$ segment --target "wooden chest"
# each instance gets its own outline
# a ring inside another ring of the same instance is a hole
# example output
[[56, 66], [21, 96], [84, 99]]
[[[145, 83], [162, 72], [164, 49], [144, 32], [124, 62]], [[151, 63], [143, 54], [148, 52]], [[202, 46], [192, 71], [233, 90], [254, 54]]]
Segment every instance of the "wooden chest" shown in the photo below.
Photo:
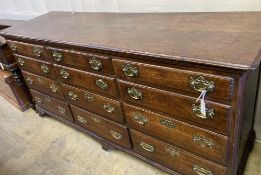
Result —
[[104, 149], [118, 149], [145, 161], [171, 174], [202, 175], [229, 175], [242, 174], [248, 155], [256, 135], [252, 128], [259, 71], [261, 42], [261, 13], [257, 12], [249, 13], [188, 13], [136, 14], [52, 12], [20, 25], [5, 30], [1, 33], [6, 39], [21, 69], [35, 103], [37, 112], [56, 118], [90, 135], [100, 142]]

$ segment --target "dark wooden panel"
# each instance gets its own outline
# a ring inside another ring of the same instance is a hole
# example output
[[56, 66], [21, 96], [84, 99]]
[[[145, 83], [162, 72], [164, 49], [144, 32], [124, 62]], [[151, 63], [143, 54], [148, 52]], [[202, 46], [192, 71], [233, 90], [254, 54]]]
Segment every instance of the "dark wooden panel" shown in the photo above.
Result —
[[73, 122], [74, 120], [70, 109], [68, 104], [59, 100], [53, 98], [36, 91], [31, 89], [31, 91], [30, 89], [33, 98], [36, 104], [45, 109], [50, 111], [51, 112], [64, 118]]
[[118, 59], [113, 59], [113, 64], [116, 74], [123, 78], [127, 80], [138, 80], [149, 83], [159, 85], [165, 88], [166, 87], [187, 91], [197, 94], [199, 97], [200, 92], [196, 91], [191, 85], [192, 77], [194, 81], [200, 77], [203, 77], [205, 82], [213, 82], [214, 86], [213, 91], [208, 91], [207, 96], [213, 97], [218, 99], [229, 100], [231, 99], [232, 92], [233, 86], [233, 79], [229, 77], [223, 77], [215, 75], [208, 74], [201, 72], [196, 72], [167, 67], [137, 62], [129, 61]]
[[[228, 123], [230, 116], [230, 107], [226, 105], [221, 104], [208, 101], [206, 101], [206, 107], [209, 109], [213, 109], [214, 113], [213, 118], [209, 118], [205, 119], [199, 117], [193, 113], [192, 106], [193, 104], [200, 105], [196, 103], [196, 98], [191, 97], [182, 95], [161, 90], [128, 82], [119, 80], [118, 81], [121, 95], [124, 100], [128, 101], [144, 106], [170, 114], [171, 114], [180, 118], [196, 122], [213, 127], [222, 131], [227, 131], [228, 127]], [[142, 98], [137, 100], [132, 98], [128, 93], [128, 88], [132, 88], [133, 86], [137, 90], [142, 94]]]
[[23, 70], [27, 71], [43, 76], [54, 80], [57, 79], [53, 66], [48, 62], [42, 61], [27, 57], [15, 54], [14, 55], [18, 63], [19, 67]]
[[[194, 153], [212, 161], [225, 165], [227, 156], [227, 146], [228, 138], [219, 134], [214, 133], [186, 123], [178, 121], [162, 115], [130, 105], [124, 104], [124, 108], [126, 115], [126, 119], [129, 126], [137, 130], [154, 136], [162, 140], [181, 147], [184, 149]], [[196, 139], [197, 135], [200, 140], [199, 143]], [[203, 140], [204, 137], [205, 143]]]
[[[115, 88], [116, 84], [114, 78], [112, 78], [91, 73], [79, 70], [72, 68], [62, 66], [54, 64], [56, 65], [54, 65], [56, 73], [60, 81], [64, 83], [88, 89], [107, 95], [117, 97], [116, 86]], [[100, 81], [107, 87], [103, 89], [97, 85], [97, 81]], [[67, 75], [68, 73], [68, 77], [66, 78], [61, 74], [63, 73]]]
[[163, 164], [170, 168], [183, 174], [193, 175], [200, 174], [196, 167], [204, 168], [208, 172], [212, 173], [205, 173], [205, 174], [226, 175], [226, 168], [214, 163], [201, 158], [176, 147], [165, 143], [151, 137], [145, 135], [133, 130], [130, 130], [132, 140], [133, 144], [133, 150], [138, 153], [161, 164]]
[[94, 132], [111, 141], [121, 145], [122, 146], [129, 148], [131, 147], [130, 142], [129, 135], [127, 129], [127, 127], [113, 122], [104, 118], [98, 116], [83, 110], [74, 106], [71, 106], [72, 111], [74, 115], [76, 123], [85, 128]]
[[53, 63], [58, 64], [62, 64], [90, 71], [106, 73], [107, 74], [112, 74], [113, 69], [112, 68], [111, 58], [108, 56], [91, 53], [82, 52], [73, 50], [69, 50], [57, 48], [47, 47], [46, 50], [47, 50], [47, 54], [49, 58]]
[[22, 71], [23, 77], [24, 75], [25, 83], [26, 81], [28, 87], [34, 89], [43, 93], [51, 96], [58, 99], [63, 100], [65, 99], [61, 88], [59, 84], [56, 81], [39, 76], [25, 71]]
[[120, 103], [119, 101], [113, 100], [93, 93], [70, 86], [61, 83], [63, 91], [66, 98], [70, 103], [74, 105], [79, 106], [93, 113], [95, 113], [104, 117], [123, 123], [123, 116]]

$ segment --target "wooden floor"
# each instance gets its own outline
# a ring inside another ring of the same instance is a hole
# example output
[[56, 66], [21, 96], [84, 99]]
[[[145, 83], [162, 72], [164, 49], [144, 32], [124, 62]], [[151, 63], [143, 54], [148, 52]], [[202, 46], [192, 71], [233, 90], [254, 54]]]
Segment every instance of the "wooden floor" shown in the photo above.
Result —
[[[89, 137], [51, 118], [41, 118], [31, 109], [23, 113], [18, 110], [0, 96], [0, 175], [86, 175], [164, 175], [167, 174], [143, 162], [124, 153], [117, 151], [105, 152], [98, 143]], [[245, 175], [261, 175], [261, 144], [256, 143], [248, 161]]]

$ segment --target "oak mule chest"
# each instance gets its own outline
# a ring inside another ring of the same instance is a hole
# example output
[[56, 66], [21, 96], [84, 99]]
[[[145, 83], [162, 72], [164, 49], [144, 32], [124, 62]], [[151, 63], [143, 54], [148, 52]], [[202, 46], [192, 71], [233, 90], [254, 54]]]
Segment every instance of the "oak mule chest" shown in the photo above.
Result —
[[206, 175], [242, 174], [248, 155], [256, 135], [253, 129], [253, 120], [257, 90], [259, 72], [261, 41], [261, 13], [257, 12], [239, 13], [161, 13], [155, 14], [83, 13], [51, 12], [14, 27], [5, 30], [1, 33], [6, 39], [21, 69], [35, 103], [35, 108], [41, 115], [46, 114], [88, 134], [100, 142], [104, 149], [118, 149], [145, 161], [171, 174]]

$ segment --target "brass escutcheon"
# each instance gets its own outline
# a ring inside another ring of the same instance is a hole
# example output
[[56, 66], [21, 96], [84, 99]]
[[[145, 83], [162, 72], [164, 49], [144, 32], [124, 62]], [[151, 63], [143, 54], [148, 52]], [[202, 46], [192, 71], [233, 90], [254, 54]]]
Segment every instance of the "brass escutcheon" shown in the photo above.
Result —
[[80, 121], [82, 123], [86, 124], [87, 122], [87, 120], [81, 116], [80, 115], [76, 115], [78, 116], [76, 117], [78, 121]]
[[108, 103], [107, 103], [103, 105], [104, 109], [109, 113], [111, 113], [115, 110], [114, 109], [113, 105], [112, 105]]
[[56, 84], [51, 84], [50, 87], [51, 90], [56, 93], [58, 92], [58, 88], [54, 85]]
[[65, 108], [58, 106], [57, 106], [60, 113], [64, 114], [66, 112]]
[[43, 64], [41, 66], [42, 71], [47, 74], [48, 72], [49, 74], [49, 67], [47, 65]]
[[209, 91], [213, 91], [215, 87], [214, 82], [212, 81], [204, 80], [206, 79], [202, 76], [200, 76], [196, 78], [190, 77], [190, 83], [192, 88], [197, 91], [200, 92], [206, 91], [207, 92]]
[[55, 61], [60, 62], [61, 61], [63, 56], [62, 57], [62, 53], [56, 50], [53, 50], [52, 53], [52, 55]]
[[136, 100], [139, 100], [143, 98], [143, 96], [141, 92], [134, 87], [130, 87], [132, 88], [127, 88], [127, 91], [130, 97]]
[[104, 80], [100, 79], [96, 80], [96, 85], [102, 89], [103, 90], [107, 90], [108, 89], [108, 85]]
[[43, 102], [42, 101], [42, 99], [38, 97], [35, 97], [35, 101], [39, 103]]
[[147, 151], [152, 153], [153, 151], [154, 153], [154, 147], [153, 146], [148, 144], [144, 142], [140, 142], [140, 144], [141, 148], [142, 148]]
[[76, 101], [74, 100], [78, 100], [78, 95], [72, 91], [69, 91], [69, 96], [72, 100]]
[[201, 147], [206, 148], [213, 148], [214, 144], [213, 144], [212, 140], [209, 139], [201, 135], [197, 134], [196, 134], [192, 136], [193, 141], [201, 146]]
[[206, 119], [210, 119], [214, 118], [214, 110], [212, 109], [207, 109], [209, 108], [204, 109], [206, 110], [206, 115], [202, 114], [200, 108], [200, 106], [196, 106], [195, 104], [192, 104], [192, 110], [193, 114], [199, 117], [199, 118]]
[[92, 57], [89, 59], [89, 63], [94, 70], [98, 70], [102, 69], [102, 65], [101, 61], [97, 58], [96, 57]]
[[93, 95], [88, 92], [87, 91], [84, 95], [84, 96], [87, 100], [89, 102], [93, 102], [94, 100], [94, 99]]
[[213, 173], [212, 172], [201, 167], [197, 165], [192, 165], [192, 170], [199, 175], [213, 175]]
[[60, 70], [60, 74], [64, 79], [68, 79], [69, 77], [69, 72], [65, 71], [67, 70], [62, 69]]
[[146, 117], [139, 113], [135, 113], [133, 116], [133, 119], [138, 123], [142, 125], [144, 125], [149, 121]]
[[165, 149], [167, 153], [168, 153], [173, 157], [179, 157], [180, 153], [178, 149], [172, 146], [165, 146]]
[[138, 72], [138, 68], [130, 64], [126, 64], [122, 65], [123, 69], [122, 69], [125, 75], [131, 77], [138, 76], [139, 70]]
[[20, 65], [23, 66], [25, 62], [22, 58], [19, 57], [17, 60]]
[[29, 75], [26, 79], [26, 81], [29, 83], [27, 84], [32, 84], [33, 82], [33, 80]]
[[17, 48], [15, 44], [14, 43], [10, 43], [10, 47], [13, 52], [16, 52], [17, 50]]
[[32, 51], [34, 55], [38, 57], [42, 56], [42, 49], [37, 47], [34, 47]]
[[171, 129], [175, 128], [175, 124], [171, 121], [166, 119], [161, 119], [160, 122], [160, 124], [165, 126], [169, 128], [173, 128]]
[[122, 139], [122, 135], [119, 133], [115, 131], [111, 130], [110, 131], [110, 132], [113, 137], [114, 138], [118, 140]]

